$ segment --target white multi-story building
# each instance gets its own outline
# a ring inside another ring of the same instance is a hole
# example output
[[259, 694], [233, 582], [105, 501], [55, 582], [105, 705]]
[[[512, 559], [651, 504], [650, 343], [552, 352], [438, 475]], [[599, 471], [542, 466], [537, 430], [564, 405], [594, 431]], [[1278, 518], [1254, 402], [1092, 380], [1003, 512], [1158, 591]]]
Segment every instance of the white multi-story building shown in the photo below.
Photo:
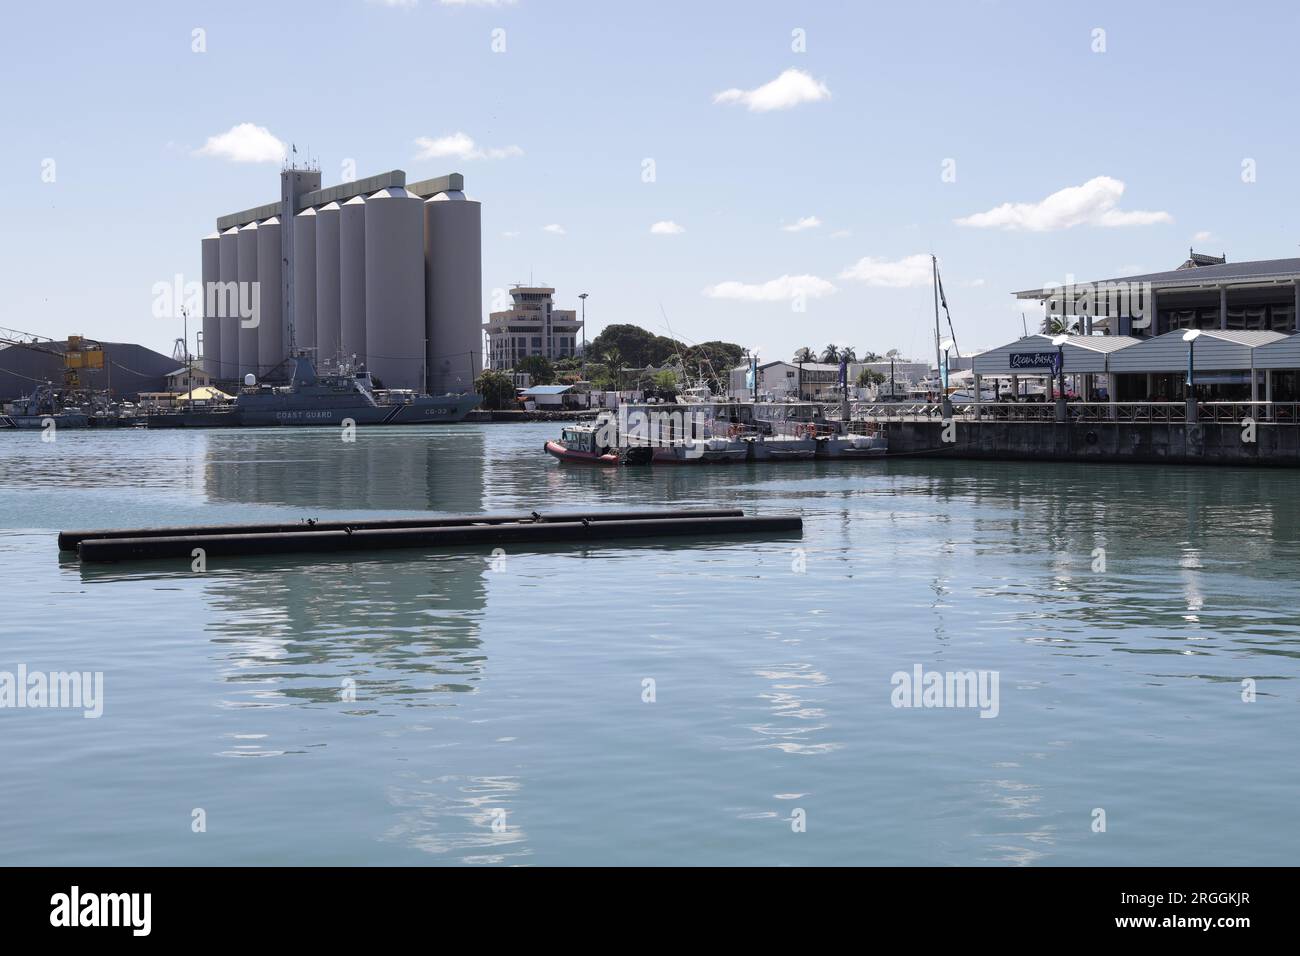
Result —
[[579, 354], [580, 335], [583, 323], [575, 310], [554, 309], [552, 300], [555, 288], [517, 285], [509, 291], [514, 302], [510, 310], [493, 312], [483, 326], [488, 338], [489, 367], [497, 370], [512, 369], [521, 358], [537, 355], [553, 360], [573, 357]]

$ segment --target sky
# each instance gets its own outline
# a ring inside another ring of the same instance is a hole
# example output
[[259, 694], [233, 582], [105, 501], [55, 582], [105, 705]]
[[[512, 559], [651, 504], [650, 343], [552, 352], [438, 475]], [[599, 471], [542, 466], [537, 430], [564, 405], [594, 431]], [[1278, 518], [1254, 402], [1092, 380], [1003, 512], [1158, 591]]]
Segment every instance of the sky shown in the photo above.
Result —
[[1041, 319], [1041, 307], [1017, 302], [1010, 293], [1055, 282], [1106, 278], [1176, 267], [1192, 247], [1237, 261], [1300, 256], [1293, 71], [1300, 14], [1291, 3], [779, 2], [567, 2], [563, 0], [364, 0], [183, 2], [11, 4], [0, 44], [0, 173], [0, 278], [8, 292], [0, 325], [56, 338], [78, 333], [170, 351], [181, 321], [153, 315], [157, 283], [200, 281], [200, 241], [221, 214], [276, 200], [282, 152], [290, 143], [319, 163], [326, 186], [399, 167], [411, 181], [457, 171], [483, 210], [484, 313], [516, 282], [554, 285], [559, 308], [587, 292], [588, 338], [610, 323], [631, 323], [690, 342], [732, 340], [770, 361], [831, 343], [926, 358], [934, 347], [929, 255], [938, 257], [960, 352], [1004, 344]]

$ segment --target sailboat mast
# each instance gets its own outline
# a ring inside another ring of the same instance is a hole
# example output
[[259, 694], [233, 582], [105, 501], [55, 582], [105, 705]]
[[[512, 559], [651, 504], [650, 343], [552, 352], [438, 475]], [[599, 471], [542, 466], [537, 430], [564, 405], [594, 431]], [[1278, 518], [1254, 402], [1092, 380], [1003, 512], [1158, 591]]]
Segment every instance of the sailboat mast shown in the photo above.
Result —
[[940, 330], [937, 259], [932, 253], [932, 280], [934, 300], [934, 316], [935, 320], [934, 337], [936, 356], [936, 371], [942, 382], [943, 376], [942, 359], [940, 347], [941, 336]]

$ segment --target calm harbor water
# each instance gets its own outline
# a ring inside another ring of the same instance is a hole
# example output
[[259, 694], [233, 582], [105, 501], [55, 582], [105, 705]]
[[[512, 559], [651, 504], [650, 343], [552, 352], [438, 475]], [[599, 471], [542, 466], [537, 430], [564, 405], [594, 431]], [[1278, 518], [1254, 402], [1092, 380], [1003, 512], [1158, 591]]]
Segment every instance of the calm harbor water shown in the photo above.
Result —
[[[0, 434], [0, 671], [103, 671], [103, 717], [62, 709], [0, 709], [0, 864], [1291, 864], [1300, 846], [1297, 682], [1300, 649], [1300, 472], [1158, 467], [923, 461], [602, 471], [560, 467], [540, 453], [555, 424], [362, 429], [349, 445], [333, 429], [114, 433]], [[57, 529], [354, 515], [721, 505], [805, 516], [802, 537], [488, 553], [212, 560], [205, 574], [181, 563], [84, 568], [56, 554]], [[972, 708], [895, 708], [891, 675], [927, 671], [994, 671], [1000, 683], [996, 718]], [[1255, 680], [1256, 700], [1242, 701], [1245, 678]]]

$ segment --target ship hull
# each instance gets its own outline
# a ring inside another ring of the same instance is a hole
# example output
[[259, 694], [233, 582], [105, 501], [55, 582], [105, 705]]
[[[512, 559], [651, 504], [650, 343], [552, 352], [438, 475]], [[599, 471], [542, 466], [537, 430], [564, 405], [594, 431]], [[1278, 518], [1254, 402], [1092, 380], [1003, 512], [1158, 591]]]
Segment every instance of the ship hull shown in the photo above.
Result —
[[293, 407], [273, 399], [256, 403], [239, 403], [238, 413], [241, 425], [256, 427], [285, 426], [338, 426], [347, 423], [358, 425], [398, 425], [460, 422], [479, 403], [478, 395], [425, 397], [406, 404], [380, 405], [356, 404], [352, 403], [311, 407]]

